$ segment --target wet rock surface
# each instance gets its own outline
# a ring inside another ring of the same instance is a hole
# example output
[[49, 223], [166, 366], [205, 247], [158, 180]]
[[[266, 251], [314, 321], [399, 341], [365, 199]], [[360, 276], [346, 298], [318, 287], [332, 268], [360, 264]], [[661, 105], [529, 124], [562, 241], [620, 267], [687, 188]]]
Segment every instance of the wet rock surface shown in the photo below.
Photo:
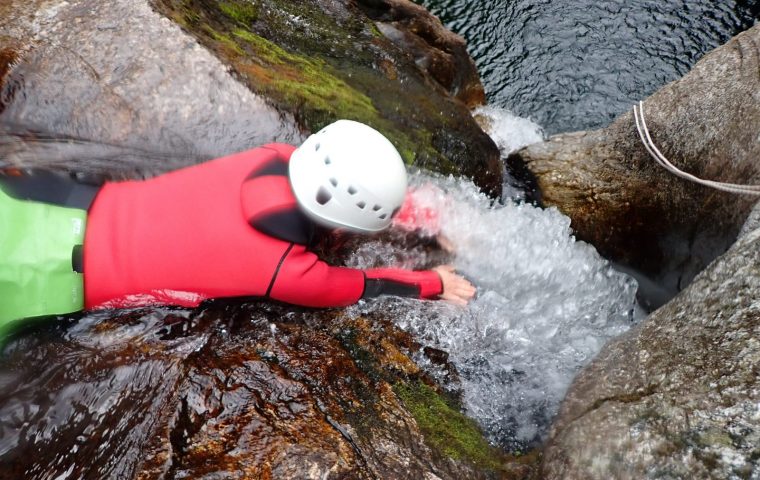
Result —
[[[535, 178], [543, 204], [556, 206], [570, 217], [578, 237], [591, 243], [604, 255], [639, 271], [642, 285], [654, 282], [647, 299], [655, 308], [690, 283], [695, 275], [733, 243], [756, 198], [719, 192], [678, 178], [662, 168], [649, 156], [638, 136], [633, 117], [630, 112], [620, 116], [609, 128], [553, 136], [545, 143], [529, 146], [510, 157], [509, 162], [517, 166], [524, 164]], [[654, 142], [667, 158], [680, 169], [705, 179], [742, 184], [760, 184], [760, 141], [757, 127], [760, 121], [760, 27], [755, 26], [707, 55], [683, 78], [662, 88], [644, 102], [647, 121]]]
[[543, 463], [543, 477], [556, 479], [731, 478], [757, 478], [760, 473], [760, 412], [760, 378], [757, 370], [760, 359], [760, 230], [755, 229], [740, 240], [672, 301], [654, 313], [642, 324], [606, 346], [595, 360], [577, 377], [566, 398], [551, 433]]
[[383, 318], [344, 318], [337, 312], [296, 311], [263, 303], [214, 303], [199, 311], [154, 309], [92, 314], [75, 321], [38, 327], [9, 344], [0, 362], [0, 477], [5, 478], [145, 478], [518, 478], [527, 468], [490, 448], [472, 422], [459, 414], [455, 404], [409, 358], [422, 347]]
[[305, 130], [315, 131], [338, 118], [349, 118], [365, 122], [380, 130], [391, 139], [407, 162], [434, 171], [467, 175], [488, 193], [497, 194], [501, 191], [502, 170], [497, 146], [476, 124], [467, 107], [480, 102], [482, 86], [460, 38], [448, 33], [422, 8], [408, 1], [309, 1], [265, 0], [254, 3], [238, 0], [215, 2], [204, 0], [151, 0], [152, 4], [224, 60], [245, 84], [281, 110], [291, 112]]
[[475, 63], [469, 55], [464, 39], [444, 27], [439, 19], [421, 6], [406, 0], [364, 0], [359, 2], [360, 6], [376, 24], [382, 33], [403, 51], [411, 55], [417, 65], [450, 94], [472, 108], [485, 104], [485, 93]]
[[67, 2], [10, 2], [0, 24], [0, 48], [14, 61], [5, 63], [7, 71], [0, 95], [1, 105], [2, 162], [64, 167], [69, 169], [106, 172], [113, 176], [131, 176], [169, 170], [273, 141], [297, 143], [304, 137], [291, 114], [282, 113], [234, 79], [225, 65], [170, 21], [152, 10], [146, 2], [105, 1], [82, 1]]
[[126, 173], [147, 159], [154, 159], [159, 172], [273, 141], [299, 144], [305, 135], [341, 117], [363, 121], [382, 131], [396, 144], [406, 161], [427, 169], [471, 176], [486, 192], [500, 194], [502, 167], [497, 146], [476, 124], [467, 108], [484, 102], [483, 88], [462, 39], [448, 31], [425, 9], [405, 0], [353, 2], [268, 0], [254, 4], [243, 0], [212, 2], [204, 0], [94, 1], [89, 0], [21, 2], [14, 0], [4, 6], [0, 24], [0, 62], [4, 67], [0, 105], [4, 158], [20, 165], [45, 156], [49, 166], [108, 171], [107, 164], [119, 163]]

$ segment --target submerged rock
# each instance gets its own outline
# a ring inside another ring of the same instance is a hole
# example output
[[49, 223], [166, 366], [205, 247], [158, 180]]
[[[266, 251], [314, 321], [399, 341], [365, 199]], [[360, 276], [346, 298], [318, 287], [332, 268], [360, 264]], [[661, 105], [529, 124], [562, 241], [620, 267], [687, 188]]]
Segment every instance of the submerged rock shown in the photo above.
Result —
[[318, 313], [263, 304], [218, 304], [198, 311], [155, 309], [90, 314], [66, 327], [52, 325], [24, 335], [8, 346], [0, 364], [0, 477], [5, 478], [148, 478], [351, 478], [507, 478], [525, 468], [492, 449], [472, 422], [459, 413], [456, 405], [409, 358], [422, 347], [383, 318], [347, 318], [333, 312]]
[[713, 479], [758, 478], [760, 474], [760, 378], [757, 371], [760, 358], [760, 230], [754, 229], [695, 279], [690, 286], [639, 326], [607, 345], [593, 362], [577, 377], [562, 406], [544, 453], [543, 477], [553, 479], [582, 479], [709, 478]]
[[[621, 116], [606, 129], [552, 136], [547, 142], [526, 147], [507, 160], [515, 165], [525, 164], [535, 177], [543, 204], [556, 206], [570, 217], [578, 237], [595, 245], [602, 254], [637, 270], [664, 290], [645, 293], [654, 308], [688, 285], [696, 274], [733, 243], [756, 198], [720, 192], [676, 177], [659, 166], [647, 153], [638, 136], [633, 117], [630, 112]], [[705, 179], [742, 184], [760, 184], [760, 139], [758, 135], [760, 120], [760, 26], [755, 26], [705, 56], [685, 77], [662, 88], [644, 102], [648, 125], [655, 144], [671, 162], [683, 170]]]

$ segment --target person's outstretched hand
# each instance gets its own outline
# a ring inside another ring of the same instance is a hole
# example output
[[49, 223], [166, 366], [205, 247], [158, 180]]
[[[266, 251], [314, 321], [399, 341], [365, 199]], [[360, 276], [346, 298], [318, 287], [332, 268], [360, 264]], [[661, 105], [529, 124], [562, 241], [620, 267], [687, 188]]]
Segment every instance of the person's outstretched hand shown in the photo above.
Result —
[[457, 305], [466, 306], [476, 293], [476, 288], [465, 278], [455, 273], [455, 268], [451, 265], [442, 265], [432, 269], [438, 273], [442, 281], [443, 291], [440, 297], [441, 299]]

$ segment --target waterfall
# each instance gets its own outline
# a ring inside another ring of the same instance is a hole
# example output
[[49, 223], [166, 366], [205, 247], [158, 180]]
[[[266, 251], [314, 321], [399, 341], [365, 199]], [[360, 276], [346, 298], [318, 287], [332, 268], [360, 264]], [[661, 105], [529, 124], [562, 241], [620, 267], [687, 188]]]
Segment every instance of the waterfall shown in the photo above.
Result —
[[[389, 312], [399, 326], [413, 333], [422, 343], [448, 352], [459, 373], [465, 408], [468, 414], [479, 422], [494, 442], [514, 450], [532, 446], [544, 438], [550, 422], [575, 374], [594, 357], [608, 340], [628, 330], [640, 316], [635, 299], [637, 284], [631, 277], [617, 271], [589, 245], [574, 238], [568, 218], [555, 209], [542, 209], [510, 198], [496, 204], [484, 195], [469, 180], [418, 173], [411, 178], [415, 203], [419, 208], [438, 212], [439, 231], [455, 246], [454, 266], [478, 287], [478, 296], [466, 309], [443, 303], [389, 298], [359, 304], [350, 310], [354, 316], [377, 310]], [[541, 138], [541, 128], [534, 123], [499, 109], [479, 111], [490, 120], [492, 135], [505, 153]], [[398, 250], [378, 240], [368, 243], [354, 253], [349, 265], [364, 268], [376, 263], [378, 257], [386, 264], [414, 265], [419, 252]], [[444, 372], [421, 356], [419, 363], [445, 381]]]

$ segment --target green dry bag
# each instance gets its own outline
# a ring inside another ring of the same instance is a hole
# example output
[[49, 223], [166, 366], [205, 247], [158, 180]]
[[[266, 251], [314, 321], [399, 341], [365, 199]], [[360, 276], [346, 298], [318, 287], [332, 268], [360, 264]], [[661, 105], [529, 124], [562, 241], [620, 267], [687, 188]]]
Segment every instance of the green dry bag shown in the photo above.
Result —
[[75, 272], [72, 266], [72, 254], [74, 247], [83, 244], [87, 214], [85, 210], [16, 199], [9, 196], [0, 189], [0, 345], [10, 331], [21, 319], [76, 312], [84, 308], [83, 275]]

